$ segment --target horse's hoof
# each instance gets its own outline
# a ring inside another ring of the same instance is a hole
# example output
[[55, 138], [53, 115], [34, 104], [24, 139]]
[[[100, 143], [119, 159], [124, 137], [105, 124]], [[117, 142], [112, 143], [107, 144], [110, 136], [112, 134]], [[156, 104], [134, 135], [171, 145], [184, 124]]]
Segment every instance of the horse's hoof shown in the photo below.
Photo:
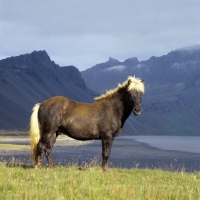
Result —
[[40, 165], [35, 165], [35, 169], [41, 169], [43, 167]]
[[107, 171], [107, 168], [102, 168], [102, 171], [105, 172]]

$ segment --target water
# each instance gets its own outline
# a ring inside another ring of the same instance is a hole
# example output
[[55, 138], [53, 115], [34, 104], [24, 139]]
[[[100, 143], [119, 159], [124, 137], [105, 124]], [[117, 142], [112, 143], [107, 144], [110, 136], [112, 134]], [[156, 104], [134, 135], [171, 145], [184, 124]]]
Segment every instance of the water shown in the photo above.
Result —
[[163, 150], [167, 150], [178, 151], [183, 152], [196, 153], [200, 154], [200, 136], [121, 136], [118, 138], [123, 138], [130, 139], [143, 143], [144, 143], [152, 147], [158, 148]]
[[[155, 169], [156, 168], [172, 171], [183, 171], [189, 172], [200, 171], [200, 136], [118, 136], [112, 145], [111, 155], [109, 159], [110, 167], [130, 168], [134, 167]], [[54, 164], [59, 165], [67, 166], [71, 163], [79, 163], [80, 167], [84, 163], [90, 163], [95, 158], [101, 166], [101, 141], [92, 141], [80, 143], [80, 141], [58, 139], [52, 153]], [[0, 161], [9, 163], [13, 160], [20, 163], [32, 164], [29, 150], [10, 151], [4, 150], [0, 150]], [[26, 145], [29, 144], [29, 140], [27, 140], [12, 138], [9, 140], [1, 140], [0, 144], [22, 144]], [[46, 165], [46, 159], [44, 159], [45, 163]]]

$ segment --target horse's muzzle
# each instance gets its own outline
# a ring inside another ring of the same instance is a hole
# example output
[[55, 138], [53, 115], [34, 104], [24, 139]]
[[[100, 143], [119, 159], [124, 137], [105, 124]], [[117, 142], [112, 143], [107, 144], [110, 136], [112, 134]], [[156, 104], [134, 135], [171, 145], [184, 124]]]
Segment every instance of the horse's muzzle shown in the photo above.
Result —
[[139, 115], [140, 115], [142, 110], [141, 107], [134, 107], [133, 110], [134, 115], [138, 116]]

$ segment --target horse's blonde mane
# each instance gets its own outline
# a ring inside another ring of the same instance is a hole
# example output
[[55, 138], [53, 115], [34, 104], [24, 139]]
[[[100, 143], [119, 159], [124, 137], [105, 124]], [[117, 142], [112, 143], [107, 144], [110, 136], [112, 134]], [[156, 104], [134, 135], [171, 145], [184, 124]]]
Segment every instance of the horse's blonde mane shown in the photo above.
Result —
[[107, 91], [106, 94], [102, 94], [101, 96], [95, 98], [96, 101], [99, 101], [100, 100], [108, 97], [111, 96], [119, 91], [120, 89], [127, 88], [127, 91], [136, 90], [141, 92], [144, 93], [144, 82], [140, 79], [135, 77], [129, 76], [127, 80], [123, 83], [121, 84], [119, 83], [117, 88], [116, 88], [112, 90]]

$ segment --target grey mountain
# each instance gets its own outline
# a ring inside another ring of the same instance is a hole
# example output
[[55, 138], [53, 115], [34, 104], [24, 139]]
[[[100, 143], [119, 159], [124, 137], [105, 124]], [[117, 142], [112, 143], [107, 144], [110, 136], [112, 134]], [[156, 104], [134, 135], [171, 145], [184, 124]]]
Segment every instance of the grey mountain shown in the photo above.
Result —
[[60, 95], [66, 96], [72, 99], [85, 102], [93, 102], [93, 96], [98, 95], [90, 89], [88, 89], [84, 81], [81, 77], [79, 70], [73, 66], [64, 67], [60, 67], [51, 60], [45, 51], [35, 51], [30, 54], [21, 55], [16, 57], [7, 58], [0, 61], [0, 129], [24, 129], [28, 128], [29, 120], [32, 108], [35, 103], [41, 102], [53, 96]]
[[139, 62], [137, 58], [134, 57], [121, 62], [115, 59], [111, 58], [105, 63], [98, 64], [93, 67], [82, 72], [81, 73], [88, 87], [98, 93], [104, 93], [108, 90], [116, 87], [119, 82], [121, 83], [127, 79], [127, 76], [133, 75], [145, 80], [146, 91], [145, 92], [142, 103], [143, 111], [140, 117], [131, 116], [124, 127], [124, 132], [138, 134], [200, 134], [200, 102], [199, 104], [200, 96], [200, 45], [197, 45], [178, 49], [160, 57], [156, 57], [154, 56], [147, 60]]

